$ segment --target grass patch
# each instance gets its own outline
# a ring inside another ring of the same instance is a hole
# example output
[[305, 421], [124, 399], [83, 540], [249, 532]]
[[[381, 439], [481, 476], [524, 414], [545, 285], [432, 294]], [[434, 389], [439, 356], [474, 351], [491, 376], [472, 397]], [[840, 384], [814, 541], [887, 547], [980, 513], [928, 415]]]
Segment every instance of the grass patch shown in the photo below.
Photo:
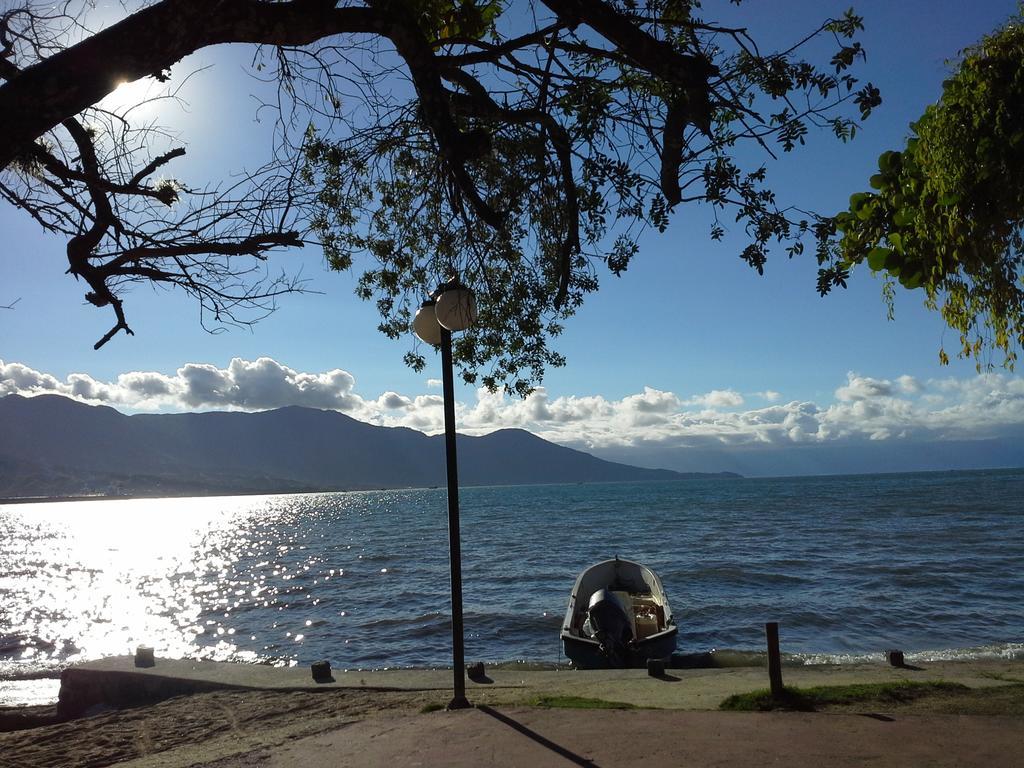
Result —
[[603, 700], [594, 698], [563, 695], [542, 695], [529, 699], [524, 703], [528, 706], [546, 708], [585, 709], [635, 709], [635, 705], [629, 703]]
[[1024, 679], [1019, 678], [995, 672], [982, 671], [980, 676], [1004, 682], [1019, 683], [1024, 684]]
[[937, 700], [928, 709], [933, 712], [947, 714], [995, 715], [1024, 717], [1024, 683], [1015, 683], [1010, 685], [972, 689], [964, 695], [946, 700]]
[[872, 707], [890, 708], [933, 697], [949, 698], [969, 695], [976, 692], [961, 684], [938, 681], [934, 682], [905, 682], [858, 684], [838, 686], [824, 686], [808, 688], [785, 687], [782, 696], [775, 699], [767, 689], [731, 696], [720, 704], [719, 709], [731, 711], [757, 711], [782, 710], [815, 711], [822, 709], [862, 705]]
[[420, 713], [423, 714], [442, 710], [445, 708], [443, 704], [437, 703], [429, 703], [420, 708]]

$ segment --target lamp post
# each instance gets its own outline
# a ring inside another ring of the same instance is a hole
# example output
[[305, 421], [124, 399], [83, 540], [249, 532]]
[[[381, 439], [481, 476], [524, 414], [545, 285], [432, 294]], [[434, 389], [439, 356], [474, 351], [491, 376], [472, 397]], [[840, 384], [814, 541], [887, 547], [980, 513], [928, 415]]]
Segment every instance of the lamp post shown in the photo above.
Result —
[[451, 332], [467, 329], [476, 319], [475, 297], [469, 288], [455, 280], [441, 285], [433, 298], [423, 303], [413, 320], [413, 330], [420, 339], [441, 349], [446, 453], [451, 592], [452, 609], [453, 681], [454, 696], [448, 706], [450, 710], [470, 707], [465, 691], [464, 631], [462, 601], [461, 550], [456, 445], [452, 351]]

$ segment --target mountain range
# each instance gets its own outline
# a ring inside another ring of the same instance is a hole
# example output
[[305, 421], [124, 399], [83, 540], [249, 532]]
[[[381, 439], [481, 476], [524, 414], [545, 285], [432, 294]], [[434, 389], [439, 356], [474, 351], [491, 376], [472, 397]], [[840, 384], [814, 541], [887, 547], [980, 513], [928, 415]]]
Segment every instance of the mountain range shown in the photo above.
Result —
[[[370, 425], [334, 411], [289, 407], [255, 413], [229, 412], [125, 415], [107, 406], [90, 406], [54, 394], [29, 397], [10, 395], [0, 399], [0, 499], [102, 495], [184, 495], [293, 492], [439, 486], [445, 484], [444, 435], [429, 436], [408, 428]], [[481, 437], [458, 435], [459, 480], [462, 485], [488, 485], [622, 481], [668, 481], [712, 476], [739, 477], [731, 473], [682, 473], [669, 470], [641, 468], [599, 459], [587, 453], [553, 444], [521, 429], [503, 429]]]

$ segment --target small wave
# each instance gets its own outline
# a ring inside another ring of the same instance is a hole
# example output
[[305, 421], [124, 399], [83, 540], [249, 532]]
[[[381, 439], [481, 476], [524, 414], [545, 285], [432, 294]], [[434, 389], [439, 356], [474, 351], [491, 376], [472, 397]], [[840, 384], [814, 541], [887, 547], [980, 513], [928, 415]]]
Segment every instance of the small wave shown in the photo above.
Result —
[[361, 626], [363, 630], [374, 630], [385, 629], [395, 627], [411, 627], [420, 626], [426, 624], [443, 623], [445, 626], [450, 625], [450, 619], [446, 614], [436, 613], [421, 614], [417, 616], [396, 616], [378, 619], [367, 622]]
[[[467, 631], [486, 633], [496, 630], [507, 630], [512, 627], [519, 633], [528, 633], [533, 630], [546, 631], [560, 626], [563, 616], [559, 613], [552, 613], [537, 615], [525, 615], [513, 613], [483, 612], [466, 611], [464, 615], [464, 621]], [[450, 628], [451, 618], [447, 613], [432, 612], [413, 616], [396, 616], [369, 621], [361, 626], [364, 631], [368, 631], [402, 627], [417, 628], [428, 626], [437, 626], [443, 628]]]
[[762, 651], [753, 651], [734, 649], [714, 649], [705, 652], [687, 653], [676, 652], [672, 655], [670, 664], [671, 668], [726, 668], [749, 667], [763, 667], [766, 663], [766, 653]]
[[913, 652], [906, 654], [907, 661], [924, 662], [979, 660], [1019, 660], [1024, 659], [1024, 643], [1003, 643], [964, 648], [956, 648]]
[[804, 576], [761, 570], [753, 570], [744, 568], [728, 567], [713, 567], [694, 570], [689, 573], [689, 578], [692, 583], [710, 583], [720, 586], [724, 584], [743, 586], [756, 586], [763, 589], [768, 587], [780, 585], [798, 585], [806, 583], [810, 580]]
[[57, 704], [60, 686], [59, 679], [42, 679], [20, 680], [8, 681], [0, 679], [0, 708], [11, 707], [40, 706]]
[[[949, 661], [1005, 660], [1024, 660], [1024, 643], [1001, 643], [974, 647], [905, 651], [904, 656], [908, 663], [919, 663]], [[792, 657], [807, 665], [825, 664], [832, 665], [886, 662], [886, 652], [849, 653], [795, 653]]]
[[53, 662], [28, 662], [22, 661], [12, 662], [0, 661], [0, 681], [22, 681], [52, 679], [59, 679], [64, 666]]
[[504, 631], [513, 630], [518, 634], [525, 635], [534, 632], [546, 633], [560, 628], [564, 617], [563, 613], [530, 614], [489, 612], [468, 612], [465, 616], [465, 622], [467, 627], [483, 633], [494, 631]]
[[519, 659], [507, 660], [495, 661], [487, 663], [487, 667], [496, 669], [522, 671], [550, 671], [567, 670], [572, 668], [569, 663], [562, 663], [535, 661]]
[[795, 663], [806, 665], [841, 665], [880, 662], [887, 660], [883, 652], [872, 652], [870, 653], [798, 653], [790, 655]]
[[56, 643], [45, 638], [33, 635], [5, 635], [0, 637], [0, 656], [17, 654], [21, 654], [30, 649], [52, 652], [56, 649]]

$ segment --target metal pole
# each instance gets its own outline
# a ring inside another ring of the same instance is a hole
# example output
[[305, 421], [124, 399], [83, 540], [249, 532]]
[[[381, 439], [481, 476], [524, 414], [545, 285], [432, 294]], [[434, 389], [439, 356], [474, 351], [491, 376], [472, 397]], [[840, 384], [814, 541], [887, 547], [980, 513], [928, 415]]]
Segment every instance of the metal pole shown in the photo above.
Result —
[[449, 710], [467, 708], [471, 706], [465, 695], [464, 629], [463, 624], [461, 558], [455, 419], [451, 332], [441, 326], [442, 371], [447, 475], [448, 517], [452, 611], [452, 642], [453, 648], [454, 696], [448, 706]]

